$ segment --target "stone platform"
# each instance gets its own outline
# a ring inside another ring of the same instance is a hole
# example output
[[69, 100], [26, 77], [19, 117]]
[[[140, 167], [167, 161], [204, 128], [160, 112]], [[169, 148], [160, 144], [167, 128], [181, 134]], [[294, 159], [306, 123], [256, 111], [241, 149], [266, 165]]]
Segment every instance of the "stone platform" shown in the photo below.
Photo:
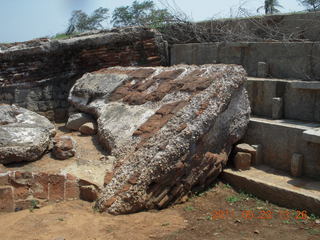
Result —
[[[320, 127], [320, 123], [314, 123], [283, 119], [281, 120], [276, 120], [265, 118], [251, 117], [248, 129], [246, 135], [242, 141], [253, 145], [261, 145], [262, 162], [267, 165], [280, 170], [290, 173], [291, 169], [291, 162], [294, 154], [301, 154], [303, 158], [302, 175], [320, 180], [320, 164], [319, 160], [320, 152], [320, 144], [310, 141], [311, 136], [307, 137], [307, 133]], [[311, 140], [317, 139], [314, 135]]]
[[260, 198], [285, 207], [302, 210], [307, 210], [309, 214], [312, 213], [320, 215], [320, 181], [317, 181], [305, 178], [294, 178], [282, 171], [276, 170], [265, 165], [263, 165], [256, 167], [251, 167], [251, 169], [246, 171], [236, 171], [232, 169], [225, 169], [222, 175], [222, 179], [229, 183], [235, 188], [255, 195]]

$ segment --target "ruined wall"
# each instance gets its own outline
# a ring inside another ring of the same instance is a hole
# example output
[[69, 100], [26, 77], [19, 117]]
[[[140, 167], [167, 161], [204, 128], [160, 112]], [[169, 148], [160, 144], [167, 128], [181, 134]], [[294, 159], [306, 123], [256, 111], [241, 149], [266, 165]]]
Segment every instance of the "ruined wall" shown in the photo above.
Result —
[[320, 42], [234, 42], [232, 43], [205, 43], [179, 44], [173, 45], [170, 50], [170, 61], [171, 65], [183, 63], [190, 64], [222, 63], [227, 64], [240, 64], [245, 68], [249, 76], [259, 76], [259, 62], [266, 62], [266, 77], [310, 80], [320, 80], [319, 60], [320, 58]]
[[231, 19], [211, 21], [205, 21], [198, 24], [201, 25], [208, 29], [212, 33], [216, 33], [221, 41], [226, 34], [217, 30], [221, 28], [226, 32], [232, 32], [234, 35], [235, 41], [247, 40], [256, 41], [261, 41], [261, 39], [270, 40], [278, 40], [282, 41], [289, 40], [293, 41], [298, 40], [320, 41], [320, 31], [319, 27], [320, 19], [320, 12], [301, 12], [303, 13], [285, 14], [278, 14], [274, 15]]
[[53, 40], [29, 42], [17, 44], [0, 45], [0, 103], [14, 103], [20, 106], [43, 114], [52, 119], [60, 120], [65, 118], [68, 106], [67, 97], [70, 89], [73, 84], [75, 79], [79, 77], [84, 73], [107, 67], [119, 65], [124, 66], [149, 66], [166, 65], [167, 57], [167, 50], [166, 43], [159, 34], [154, 31], [140, 28], [128, 28], [124, 29], [100, 32], [90, 35], [85, 35], [65, 40]]
[[197, 43], [202, 42], [236, 42], [243, 41], [252, 42], [289, 41], [293, 42], [302, 41], [320, 41], [320, 31], [319, 27], [320, 19], [320, 12], [301, 12], [303, 13], [285, 14], [279, 14], [266, 16], [248, 17], [244, 18], [243, 16], [226, 19], [210, 20], [192, 24], [188, 23], [175, 23], [170, 25], [166, 25], [160, 30], [169, 44]]
[[31, 209], [35, 207], [35, 204], [39, 206], [44, 206], [51, 203], [67, 200], [71, 200], [80, 199], [88, 201], [94, 201], [97, 197], [99, 190], [98, 186], [94, 185], [86, 180], [80, 179], [70, 174], [63, 174], [43, 172], [13, 171], [5, 172], [0, 172], [0, 212], [7, 212], [18, 211], [24, 209]]

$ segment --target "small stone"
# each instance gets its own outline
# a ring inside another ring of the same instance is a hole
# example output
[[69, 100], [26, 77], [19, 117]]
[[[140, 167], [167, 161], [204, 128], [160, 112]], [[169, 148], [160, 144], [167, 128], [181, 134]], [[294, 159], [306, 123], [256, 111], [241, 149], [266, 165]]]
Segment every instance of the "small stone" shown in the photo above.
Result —
[[320, 224], [320, 220], [318, 219], [316, 220], [315, 221], [316, 224]]
[[260, 144], [256, 144], [258, 145], [252, 145], [252, 146], [256, 151], [255, 156], [252, 155], [252, 165], [261, 165], [263, 162], [262, 147], [262, 145]]
[[81, 126], [86, 123], [94, 121], [90, 115], [83, 113], [73, 113], [75, 114], [70, 115], [68, 120], [66, 124], [66, 127], [71, 130], [74, 130], [78, 131]]
[[283, 116], [283, 102], [282, 98], [278, 97], [274, 98], [272, 98], [272, 118], [275, 119], [281, 119]]
[[251, 154], [249, 153], [238, 152], [235, 157], [234, 160], [235, 169], [238, 170], [248, 170], [250, 169], [251, 161]]
[[258, 62], [257, 67], [258, 68], [257, 71], [257, 77], [263, 78], [268, 76], [268, 64], [264, 62]]
[[72, 137], [68, 136], [59, 136], [61, 137], [56, 137], [54, 141], [54, 146], [52, 150], [52, 153], [54, 157], [60, 160], [64, 160], [70, 158], [74, 156], [76, 152], [75, 148], [76, 144], [75, 140]]
[[242, 144], [237, 144], [235, 148], [236, 152], [240, 152], [253, 153], [256, 151], [253, 147], [248, 144], [244, 143], [240, 143]]
[[97, 133], [97, 129], [96, 124], [92, 123], [93, 122], [89, 122], [84, 124], [79, 128], [79, 130], [80, 132], [85, 135], [95, 135]]
[[54, 240], [65, 240], [65, 238], [61, 237], [57, 237], [59, 238], [55, 238]]
[[260, 231], [259, 230], [255, 230], [254, 233], [256, 234], [260, 234]]
[[250, 153], [251, 155], [251, 161], [252, 165], [256, 163], [256, 159], [257, 151], [254, 147], [249, 145], [250, 144], [242, 143], [241, 144], [237, 144], [235, 148], [235, 151], [238, 152]]
[[291, 172], [292, 176], [297, 177], [301, 176], [302, 175], [303, 161], [303, 155], [298, 153], [294, 153], [292, 156], [291, 161]]
[[98, 192], [96, 188], [92, 185], [87, 185], [89, 186], [80, 186], [80, 199], [84, 200], [85, 201], [92, 202], [96, 200], [98, 196]]

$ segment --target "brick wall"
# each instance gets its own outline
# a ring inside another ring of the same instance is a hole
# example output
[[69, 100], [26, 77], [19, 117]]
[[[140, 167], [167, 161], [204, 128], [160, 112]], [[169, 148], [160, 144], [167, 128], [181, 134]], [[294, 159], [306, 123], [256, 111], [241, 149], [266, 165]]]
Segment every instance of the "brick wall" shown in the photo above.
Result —
[[48, 203], [66, 200], [83, 199], [83, 200], [92, 201], [96, 199], [99, 191], [99, 188], [95, 185], [84, 180], [75, 177], [69, 174], [64, 175], [53, 173], [51, 174], [42, 172], [38, 173], [15, 171], [8, 171], [10, 172], [0, 173], [0, 212], [10, 212], [25, 209], [31, 209], [34, 205], [35, 202], [42, 206], [49, 204]]
[[64, 120], [68, 106], [67, 98], [69, 91], [75, 80], [85, 73], [107, 67], [120, 65], [121, 66], [149, 66], [166, 65], [167, 57], [167, 47], [166, 43], [158, 33], [152, 30], [140, 28], [129, 28], [125, 29], [101, 32], [91, 35], [82, 35], [66, 40], [41, 40], [17, 44], [0, 45], [0, 103], [13, 103], [18, 105], [43, 114], [52, 120]]

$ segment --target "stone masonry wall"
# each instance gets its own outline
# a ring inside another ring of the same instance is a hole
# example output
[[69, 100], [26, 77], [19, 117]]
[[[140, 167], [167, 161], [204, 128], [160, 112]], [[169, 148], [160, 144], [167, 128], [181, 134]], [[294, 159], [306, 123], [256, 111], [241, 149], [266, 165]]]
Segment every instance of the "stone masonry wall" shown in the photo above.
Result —
[[124, 66], [149, 66], [166, 65], [167, 55], [167, 48], [166, 43], [158, 33], [152, 30], [140, 28], [127, 28], [108, 32], [104, 31], [89, 35], [82, 35], [66, 40], [52, 40], [21, 43], [16, 45], [0, 45], [0, 103], [16, 104], [22, 107], [41, 113], [51, 119], [60, 120], [65, 119], [68, 106], [67, 97], [70, 89], [74, 82], [74, 79], [78, 78], [84, 73], [97, 70], [102, 68], [119, 65]]
[[[228, 42], [230, 43], [221, 42], [219, 43], [203, 43], [181, 44], [172, 45], [170, 49], [170, 65], [185, 63], [183, 64], [206, 64], [211, 63], [238, 64], [243, 66], [247, 72], [249, 76], [258, 77], [266, 77], [292, 79], [313, 80], [320, 80], [319, 62], [320, 56], [320, 42]], [[259, 63], [265, 63], [264, 76], [261, 76], [261, 72], [259, 68]]]

